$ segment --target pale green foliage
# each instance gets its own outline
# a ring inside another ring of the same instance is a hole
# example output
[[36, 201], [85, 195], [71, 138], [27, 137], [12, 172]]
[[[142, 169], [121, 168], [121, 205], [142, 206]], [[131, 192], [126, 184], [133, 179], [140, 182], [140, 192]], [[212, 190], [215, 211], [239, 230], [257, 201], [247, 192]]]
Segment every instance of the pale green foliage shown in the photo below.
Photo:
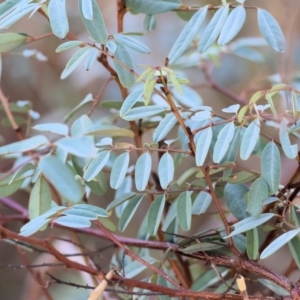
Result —
[[[21, 236], [28, 236], [52, 226], [59, 225], [79, 230], [100, 222], [108, 228], [122, 232], [152, 241], [177, 243], [180, 254], [206, 253], [229, 258], [238, 251], [241, 257], [247, 256], [251, 260], [263, 259], [273, 254], [287, 243], [296, 265], [300, 268], [300, 220], [298, 206], [294, 206], [288, 190], [298, 186], [291, 183], [283, 188], [281, 175], [284, 159], [294, 159], [298, 156], [299, 122], [299, 78], [289, 85], [274, 81], [271, 77], [264, 80], [264, 91], [260, 81], [235, 94], [223, 78], [230, 78], [232, 70], [241, 68], [245, 74], [252, 65], [265, 63], [265, 51], [282, 52], [286, 49], [285, 37], [276, 19], [264, 9], [256, 8], [258, 28], [262, 37], [241, 37], [251, 7], [240, 0], [233, 4], [225, 1], [216, 6], [199, 3], [193, 8], [178, 0], [125, 0], [126, 14], [144, 14], [143, 26], [132, 32], [111, 32], [96, 0], [77, 0], [78, 22], [86, 32], [86, 37], [76, 40], [69, 25], [67, 8], [70, 1], [64, 0], [36, 1], [24, 0], [18, 1], [8, 0], [0, 4], [0, 29], [8, 28], [26, 16], [39, 12], [49, 20], [49, 29], [57, 38], [66, 39], [55, 49], [56, 55], [68, 57], [59, 78], [65, 79], [83, 64], [86, 71], [101, 65], [109, 72], [106, 83], [99, 86], [94, 97], [90, 91], [84, 91], [86, 97], [73, 105], [64, 119], [30, 125], [36, 115], [29, 101], [7, 102], [0, 94], [1, 108], [8, 116], [1, 123], [14, 126], [9, 111], [17, 124], [28, 125], [26, 138], [13, 142], [0, 144], [0, 160], [14, 160], [14, 165], [6, 173], [0, 174], [0, 197], [12, 197], [20, 189], [28, 192], [30, 221], [21, 228]], [[216, 291], [227, 293], [226, 282], [231, 286], [235, 277], [223, 278], [232, 274], [230, 267], [217, 267], [206, 272], [192, 270], [192, 258], [186, 262], [192, 290], [203, 291], [214, 286], [222, 278], [223, 283]], [[180, 17], [186, 22], [175, 36], [169, 49], [164, 49], [164, 42], [152, 43], [146, 31], [161, 30], [156, 16], [164, 17], [166, 12], [173, 18]], [[130, 249], [151, 265], [157, 264], [168, 276], [154, 275], [144, 281], [174, 288], [167, 279], [173, 278], [169, 261], [175, 259], [168, 251], [159, 257], [151, 257], [148, 250]], [[26, 33], [4, 32], [0, 34], [0, 53], [4, 52], [2, 59], [20, 47], [33, 42], [35, 38]], [[140, 276], [148, 267], [119, 253], [113, 256], [112, 262], [123, 270], [126, 278]], [[229, 98], [230, 103], [224, 104], [220, 96], [201, 94], [203, 86], [215, 90]], [[278, 294], [287, 292], [262, 278], [258, 278], [259, 282]], [[277, 229], [281, 234], [270, 243], [264, 246], [266, 232]], [[107, 87], [112, 82], [117, 92], [108, 99], [103, 96]], [[165, 54], [164, 64], [151, 54], [155, 51]], [[154, 61], [153, 65], [141, 65], [138, 61], [141, 57], [147, 61]], [[237, 64], [227, 69], [225, 77], [221, 67], [229, 63]], [[282, 100], [284, 96], [292, 101], [286, 107]], [[271, 127], [272, 133], [266, 130], [266, 125]], [[186, 236], [177, 235], [183, 231]], [[237, 90], [240, 82], [235, 82]]]

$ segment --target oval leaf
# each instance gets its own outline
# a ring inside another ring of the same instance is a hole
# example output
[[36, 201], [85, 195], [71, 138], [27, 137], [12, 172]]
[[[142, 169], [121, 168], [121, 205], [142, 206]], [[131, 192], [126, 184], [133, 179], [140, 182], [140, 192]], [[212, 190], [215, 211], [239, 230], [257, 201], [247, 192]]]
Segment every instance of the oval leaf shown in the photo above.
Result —
[[280, 153], [275, 143], [273, 141], [269, 143], [268, 143], [264, 149], [262, 153], [261, 160], [261, 170], [262, 176], [266, 181], [268, 185], [269, 189], [269, 194], [275, 194], [278, 190], [279, 185], [280, 181], [281, 167], [281, 162]]
[[126, 152], [118, 156], [113, 165], [110, 178], [110, 184], [111, 188], [115, 189], [119, 188], [123, 181], [126, 175], [128, 168], [129, 163], [129, 159], [130, 157], [128, 152]]
[[0, 35], [0, 52], [5, 52], [13, 50], [25, 44], [30, 37], [28, 35], [20, 33], [3, 33], [1, 34]]
[[69, 31], [69, 26], [67, 17], [66, 13], [65, 0], [50, 0], [48, 7], [48, 13], [50, 21], [51, 28], [54, 34], [58, 37], [63, 39]]
[[162, 189], [166, 189], [169, 183], [173, 180], [174, 176], [174, 162], [172, 156], [168, 153], [164, 153], [159, 162], [158, 168], [158, 172], [160, 183]]
[[117, 34], [115, 34], [114, 37], [117, 42], [121, 43], [126, 46], [138, 52], [142, 53], [149, 54], [150, 52], [149, 48], [142, 43], [135, 39], [127, 35]]
[[164, 194], [156, 197], [154, 201], [152, 203], [149, 209], [148, 218], [148, 231], [150, 235], [156, 235], [159, 225], [161, 221], [164, 208], [165, 204], [165, 196]]
[[147, 152], [141, 155], [138, 159], [135, 168], [135, 181], [136, 187], [138, 191], [144, 191], [148, 183], [151, 170], [152, 162], [151, 155]]
[[183, 231], [187, 231], [189, 230], [191, 226], [192, 206], [192, 202], [190, 194], [190, 192], [186, 191], [180, 194], [177, 201], [177, 216], [179, 224]]
[[284, 52], [285, 50], [285, 38], [280, 27], [277, 22], [271, 14], [266, 11], [262, 9], [258, 8], [257, 11], [258, 23], [259, 29], [261, 33], [269, 45], [275, 50], [279, 52]]
[[202, 191], [196, 196], [196, 197], [193, 203], [192, 208], [192, 214], [197, 215], [199, 215], [205, 213], [210, 205], [212, 201], [212, 198], [210, 194], [206, 192]]
[[279, 135], [280, 142], [283, 150], [285, 154], [288, 158], [293, 159], [297, 156], [298, 149], [298, 145], [296, 144], [292, 145], [290, 140], [289, 137], [287, 125], [288, 125], [288, 120], [285, 118], [283, 118], [280, 124]]
[[196, 165], [198, 166], [202, 166], [204, 163], [210, 146], [212, 139], [212, 131], [211, 127], [209, 127], [201, 131], [198, 137], [196, 145]]
[[177, 122], [176, 116], [175, 118], [174, 114], [168, 114], [160, 121], [158, 125], [154, 131], [153, 136], [153, 142], [157, 143], [158, 142], [165, 138], [165, 136], [172, 130]]
[[239, 6], [238, 6], [234, 9], [232, 11], [228, 17], [223, 27], [218, 40], [218, 45], [222, 46], [230, 42], [238, 33], [241, 29], [245, 21], [246, 17], [246, 13], [245, 8], [241, 5]]

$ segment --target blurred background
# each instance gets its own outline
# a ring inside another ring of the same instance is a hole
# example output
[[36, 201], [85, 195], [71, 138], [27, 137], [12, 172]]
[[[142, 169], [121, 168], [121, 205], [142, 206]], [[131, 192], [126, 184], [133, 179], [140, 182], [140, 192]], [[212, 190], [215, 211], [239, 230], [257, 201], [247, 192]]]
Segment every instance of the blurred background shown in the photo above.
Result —
[[[99, 64], [95, 64], [88, 72], [81, 64], [66, 80], [60, 80], [60, 75], [67, 62], [75, 50], [73, 49], [60, 53], [55, 53], [55, 49], [64, 42], [56, 37], [52, 36], [2, 55], [1, 88], [10, 101], [27, 100], [32, 102], [34, 111], [38, 112], [40, 116], [35, 123], [62, 122], [65, 115], [89, 93], [96, 95], [109, 76], [108, 72]], [[264, 59], [263, 63], [258, 63], [229, 54], [222, 56], [219, 66], [215, 66], [212, 71], [213, 78], [221, 85], [240, 95], [249, 97], [257, 90], [269, 88], [270, 82], [266, 78], [275, 74], [275, 80], [289, 84], [299, 85], [295, 80], [300, 63], [299, 44], [300, 28], [299, 24], [300, 4], [298, 0], [246, 0], [246, 5], [264, 8], [273, 15], [280, 25], [287, 40], [287, 50], [280, 55], [269, 47], [259, 47], [258, 51], [263, 54]], [[124, 32], [143, 32], [143, 36], [138, 38], [150, 48], [152, 54], [146, 55], [131, 52], [136, 70], [139, 74], [143, 70], [137, 65], [161, 66], [185, 23], [175, 12], [158, 15], [157, 29], [147, 33], [143, 28], [143, 15], [126, 14], [124, 21]], [[0, 241], [0, 299], [6, 300], [23, 299], [44, 299], [39, 288], [27, 270], [1, 268], [2, 266], [23, 264], [19, 253], [13, 245]], [[200, 94], [204, 104], [213, 106], [216, 112], [220, 112], [223, 107], [233, 104], [232, 100], [204, 86], [205, 79], [199, 67], [193, 67], [186, 71], [185, 77], [191, 80], [191, 86]], [[48, 21], [41, 15], [37, 13], [29, 20], [25, 17], [5, 32], [24, 32], [34, 37], [51, 31]], [[66, 0], [70, 30], [79, 40], [90, 41], [80, 17], [77, 1]], [[69, 271], [64, 268], [39, 268], [40, 276], [45, 276], [44, 271], [54, 274], [67, 281], [93, 285], [90, 277], [81, 273]], [[109, 34], [115, 34], [117, 30], [116, 11], [117, 13], [116, 1], [98, 0]], [[54, 284], [50, 289], [54, 299], [86, 299], [88, 291]], [[246, 22], [235, 41], [242, 37], [261, 37], [257, 24], [256, 10], [248, 9]], [[278, 253], [276, 263], [268, 260], [263, 262], [280, 272], [286, 269], [291, 260], [284, 248]], [[102, 100], [121, 100], [121, 95], [114, 82], [110, 82], [102, 97]], [[0, 122], [0, 134], [5, 144], [18, 140], [15, 133], [10, 127]], [[80, 236], [85, 246], [95, 250], [111, 245], [104, 241]], [[97, 258], [100, 266], [104, 271], [108, 271], [112, 248], [100, 252], [102, 256]], [[50, 256], [34, 252], [27, 255], [33, 263], [54, 262]], [[47, 61], [40, 61], [32, 57], [24, 57], [21, 52], [25, 49], [35, 49], [47, 57]], [[285, 160], [283, 164], [282, 183], [284, 183], [287, 177], [297, 166], [295, 162]], [[109, 192], [103, 197], [94, 197], [91, 202], [104, 207], [113, 199], [115, 193]], [[20, 191], [10, 197], [27, 207], [29, 196], [27, 191]], [[203, 6], [207, 4], [220, 5], [220, 0], [205, 1], [201, 0], [182, 0], [183, 4]], [[64, 253], [74, 253], [79, 251], [70, 244], [58, 240], [56, 246]], [[50, 234], [59, 234], [63, 237], [67, 237], [67, 231], [49, 230], [36, 234], [41, 237]], [[135, 237], [137, 229], [133, 219], [126, 232]], [[246, 163], [251, 165], [251, 169], [259, 169], [259, 160], [254, 157]], [[107, 110], [99, 109], [91, 116], [94, 120], [106, 114]], [[22, 223], [9, 223], [9, 228], [18, 232]], [[11, 165], [1, 161], [1, 172], [5, 172]], [[137, 216], [143, 217], [145, 212], [141, 205]], [[85, 106], [78, 115], [89, 112], [89, 107]], [[12, 213], [2, 206], [0, 211], [4, 214]], [[150, 142], [151, 135], [146, 135], [143, 142]], [[4, 113], [0, 110], [0, 121], [5, 119]], [[284, 106], [289, 106], [289, 99], [284, 99]], [[196, 220], [192, 231], [198, 232]], [[294, 272], [291, 277], [299, 278], [299, 274]], [[207, 15], [212, 16], [211, 10]], [[202, 219], [203, 224], [207, 221]]]

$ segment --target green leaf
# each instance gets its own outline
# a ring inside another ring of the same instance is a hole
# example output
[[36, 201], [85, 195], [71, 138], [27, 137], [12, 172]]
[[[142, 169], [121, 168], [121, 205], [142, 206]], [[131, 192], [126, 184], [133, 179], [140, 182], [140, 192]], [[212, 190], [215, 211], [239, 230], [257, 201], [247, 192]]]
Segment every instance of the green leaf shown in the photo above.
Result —
[[84, 42], [82, 41], [70, 41], [66, 42], [60, 45], [55, 51], [57, 53], [67, 50], [80, 45], [84, 44]]
[[275, 194], [278, 190], [279, 185], [280, 181], [281, 167], [281, 162], [280, 153], [276, 145], [273, 141], [270, 141], [264, 149], [262, 153], [261, 160], [261, 172], [262, 176], [266, 181], [268, 185], [269, 189], [269, 194]]
[[[29, 224], [31, 225], [27, 227], [26, 230], [21, 231], [20, 234], [22, 236], [29, 236], [33, 234], [38, 231], [46, 225], [52, 220], [49, 219], [39, 219], [33, 224]], [[29, 223], [31, 223], [30, 221]]]
[[85, 180], [85, 184], [90, 188], [93, 193], [99, 196], [101, 196], [105, 194], [107, 190], [107, 184], [105, 175], [100, 171], [93, 181], [87, 182]]
[[211, 127], [209, 127], [201, 131], [198, 137], [196, 144], [196, 155], [195, 153], [196, 159], [196, 165], [198, 166], [202, 166], [204, 163], [210, 146], [212, 139], [212, 131]]
[[265, 214], [260, 214], [260, 216], [258, 217], [249, 217], [240, 221], [240, 222], [234, 224], [234, 231], [232, 231], [230, 235], [226, 237], [226, 238], [234, 236], [238, 234], [249, 230], [257, 227], [266, 222], [274, 216], [276, 214], [270, 213], [263, 213]]
[[92, 0], [84, 0], [86, 1], [82, 1], [81, 6], [82, 4], [82, 9], [83, 17], [88, 20], [93, 20], [93, 5]]
[[283, 296], [290, 296], [290, 292], [287, 291], [277, 284], [267, 279], [262, 278], [258, 278], [257, 280], [266, 287], [278, 295]]
[[60, 123], [47, 123], [43, 124], [38, 124], [33, 127], [32, 128], [39, 131], [44, 131], [57, 134], [66, 136], [67, 135], [69, 130], [67, 125]]
[[198, 47], [198, 49], [200, 53], [204, 53], [213, 43], [217, 38], [223, 27], [228, 15], [229, 11], [229, 5], [227, 5], [220, 8], [219, 8], [201, 35], [201, 38]]
[[107, 207], [106, 210], [109, 211], [113, 209], [124, 202], [131, 199], [132, 198], [139, 195], [135, 194], [137, 193], [132, 192], [128, 192], [128, 193], [123, 194], [118, 197], [111, 202]]
[[74, 215], [66, 215], [68, 216], [63, 216], [58, 218], [54, 220], [54, 223], [62, 225], [67, 227], [74, 228], [84, 228], [89, 227], [91, 226], [91, 222], [85, 217], [78, 216]]
[[143, 21], [143, 26], [145, 30], [150, 31], [154, 30], [156, 28], [157, 24], [157, 16], [155, 15], [149, 14], [151, 15], [147, 14], [146, 14]]
[[129, 163], [129, 159], [130, 157], [128, 152], [126, 152], [118, 156], [113, 165], [110, 178], [110, 184], [111, 188], [115, 189], [119, 188], [123, 181], [126, 175], [128, 168]]
[[246, 18], [246, 13], [245, 8], [241, 5], [239, 6], [238, 6], [234, 9], [232, 11], [229, 15], [222, 29], [218, 40], [218, 45], [222, 46], [228, 43], [236, 36], [243, 26]]
[[153, 133], [153, 142], [157, 143], [158, 142], [164, 139], [167, 134], [173, 129], [177, 122], [177, 120], [173, 113], [167, 115], [161, 120], [156, 128]]
[[71, 136], [75, 137], [76, 136], [82, 136], [86, 133], [87, 129], [94, 125], [91, 119], [86, 115], [82, 115], [82, 116], [75, 120], [71, 128]]
[[266, 11], [262, 9], [258, 8], [257, 11], [258, 23], [259, 29], [261, 33], [269, 45], [275, 50], [279, 52], [284, 52], [285, 50], [285, 38], [280, 27], [277, 22], [271, 14]]
[[[23, 176], [17, 178], [11, 183], [10, 183], [12, 180], [14, 176], [15, 175], [10, 175], [1, 181], [0, 182], [0, 197], [5, 197], [10, 195], [17, 191], [21, 186], [23, 183], [25, 179], [25, 177]], [[2, 175], [4, 174], [0, 174], [0, 176]]]
[[140, 99], [143, 95], [143, 88], [140, 88], [135, 90], [128, 95], [124, 101], [120, 110], [120, 116], [123, 117], [127, 114]]
[[64, 123], [67, 123], [80, 108], [87, 103], [93, 101], [93, 97], [91, 93], [89, 93], [83, 100], [68, 113], [64, 118]]
[[20, 33], [1, 33], [0, 36], [0, 52], [7, 52], [15, 49], [21, 46], [27, 42], [31, 37], [26, 34]]
[[79, 216], [85, 218], [87, 218], [89, 220], [97, 220], [98, 218], [97, 214], [91, 211], [80, 209], [69, 208], [64, 211], [63, 212], [64, 215], [69, 216]]
[[87, 167], [84, 172], [83, 176], [84, 180], [88, 181], [88, 182], [94, 179], [100, 172], [104, 167], [109, 159], [110, 155], [110, 151], [99, 151], [95, 156], [89, 163]]
[[204, 6], [196, 13], [195, 13], [183, 29], [173, 45], [168, 55], [169, 61], [169, 65], [171, 65], [175, 63], [182, 55], [189, 46], [199, 31], [205, 19], [207, 12], [208, 6]]
[[289, 248], [295, 262], [299, 270], [300, 268], [300, 240], [299, 236], [296, 236], [288, 242]]
[[139, 191], [144, 191], [148, 183], [151, 171], [152, 162], [151, 155], [147, 152], [141, 155], [138, 159], [136, 163], [135, 170], [135, 179], [136, 189]]
[[123, 211], [119, 221], [118, 227], [120, 231], [124, 231], [134, 215], [138, 207], [144, 196], [145, 195], [138, 195], [130, 199], [130, 200]]
[[298, 121], [289, 128], [288, 131], [290, 133], [292, 133], [299, 130], [300, 128], [300, 120]]
[[271, 255], [286, 244], [288, 242], [291, 240], [300, 233], [300, 228], [296, 229], [286, 232], [279, 237], [267, 246], [261, 254], [260, 257], [260, 259], [264, 259]]
[[30, 219], [31, 220], [39, 216], [48, 211], [51, 207], [51, 205], [52, 197], [50, 188], [47, 182], [43, 176], [39, 176], [38, 180], [35, 183], [32, 189], [30, 194], [28, 210]]
[[[138, 261], [134, 261], [127, 264], [124, 269], [124, 276], [126, 276], [126, 278], [132, 278], [142, 272], [148, 268], [147, 266]], [[152, 265], [153, 264], [157, 261], [154, 258], [147, 256], [140, 257], [147, 262]]]
[[280, 124], [279, 135], [280, 142], [283, 150], [285, 154], [288, 158], [293, 159], [297, 156], [298, 149], [298, 145], [296, 144], [292, 145], [290, 140], [289, 138], [287, 126], [289, 122], [288, 121], [286, 118], [282, 118], [282, 120]]
[[257, 217], [261, 214], [263, 200], [267, 199], [268, 197], [268, 185], [265, 179], [263, 178], [257, 178], [252, 185], [249, 191], [248, 198], [248, 206], [247, 204], [248, 211], [252, 217]]
[[257, 260], [259, 257], [259, 240], [258, 229], [257, 227], [247, 231], [246, 237], [247, 247], [247, 254], [249, 259], [253, 260]]
[[205, 213], [210, 205], [212, 201], [212, 198], [210, 194], [206, 192], [202, 191], [196, 196], [196, 197], [193, 203], [192, 208], [192, 214], [197, 215], [199, 215]]
[[160, 105], [150, 105], [152, 106], [147, 106], [134, 108], [132, 109], [124, 115], [122, 117], [124, 120], [129, 121], [133, 121], [146, 118], [151, 116], [156, 115], [164, 111], [165, 111], [166, 108]]
[[87, 55], [90, 48], [91, 47], [83, 47], [76, 51], [68, 62], [60, 77], [62, 80], [68, 77], [79, 65]]
[[218, 249], [223, 247], [223, 245], [219, 245], [214, 243], [204, 242], [200, 242], [196, 244], [194, 244], [185, 248], [181, 250], [183, 253], [190, 254], [198, 252], [204, 252]]
[[221, 279], [213, 268], [202, 274], [201, 274], [199, 278], [195, 280], [190, 289], [193, 290], [198, 291], [202, 291], [218, 282], [227, 275], [230, 269], [228, 269], [224, 267], [217, 267], [218, 270], [221, 276]]
[[18, 153], [25, 152], [39, 148], [39, 147], [47, 145], [49, 142], [45, 136], [41, 135], [37, 135], [27, 139], [9, 144], [4, 146], [0, 147], [0, 155], [5, 155], [13, 153]]
[[220, 163], [223, 158], [227, 152], [227, 151], [234, 136], [235, 128], [235, 127], [232, 121], [222, 128], [218, 135], [217, 141], [214, 147], [213, 156], [213, 161], [216, 163]]
[[92, 20], [85, 18], [85, 13], [82, 8], [86, 4], [82, 4], [87, 0], [79, 0], [79, 6], [81, 17], [86, 28], [89, 34], [94, 41], [99, 44], [104, 44], [107, 42], [108, 36], [107, 30], [100, 10], [95, 0], [91, 0], [92, 2], [93, 19]]
[[165, 231], [167, 231], [167, 229], [171, 224], [173, 222], [177, 215], [177, 202], [178, 196], [172, 203], [168, 210], [168, 211], [165, 218], [163, 222], [162, 230]]
[[71, 154], [81, 157], [91, 157], [95, 154], [97, 150], [95, 146], [94, 147], [94, 142], [92, 137], [82, 136], [76, 136], [74, 137], [66, 137], [58, 140], [56, 143], [57, 146]]
[[54, 34], [55, 35], [60, 38], [64, 39], [67, 34], [69, 31], [69, 26], [67, 17], [66, 13], [65, 0], [50, 0], [48, 7], [48, 11], [50, 22], [51, 28]]
[[39, 167], [46, 178], [61, 195], [69, 201], [73, 203], [80, 202], [82, 198], [83, 194], [83, 189], [80, 181], [76, 181], [74, 177], [75, 177], [75, 173], [69, 166], [64, 164], [57, 158], [53, 156], [45, 156], [40, 159]]
[[190, 193], [189, 191], [185, 191], [180, 194], [177, 201], [177, 216], [179, 224], [183, 231], [187, 231], [190, 230], [191, 226], [192, 206], [192, 202], [191, 198]]
[[159, 225], [162, 219], [162, 215], [164, 210], [166, 198], [165, 199], [165, 194], [164, 194], [156, 197], [154, 201], [151, 204], [148, 214], [148, 231], [150, 235], [156, 235]]
[[[114, 61], [114, 65], [119, 78], [122, 85], [126, 88], [128, 88], [134, 85], [135, 81], [135, 77], [133, 74], [134, 67], [131, 59], [130, 55], [127, 50], [122, 44], [118, 43], [117, 44], [117, 48], [114, 54], [115, 59]], [[122, 65], [118, 63], [121, 61]]]
[[125, 46], [134, 50], [141, 53], [149, 54], [150, 52], [149, 48], [142, 43], [135, 39], [129, 36], [121, 34], [115, 34], [114, 37], [116, 41], [124, 45]]
[[172, 156], [168, 153], [164, 153], [159, 162], [158, 169], [158, 174], [160, 182], [161, 187], [162, 189], [166, 189], [170, 182], [173, 180], [174, 176], [174, 162]]
[[140, 13], [144, 13], [149, 15], [153, 15], [170, 11], [179, 7], [180, 7], [180, 1], [178, 0], [172, 0], [174, 1], [166, 0], [155, 0], [157, 1], [149, 0], [126, 0], [126, 7], [133, 11], [133, 12]]
[[240, 149], [240, 156], [242, 160], [246, 160], [249, 158], [255, 147], [259, 138], [260, 130], [260, 123], [259, 119], [256, 119], [250, 123], [242, 137]]
[[246, 194], [247, 194], [249, 190], [248, 189], [245, 185], [241, 184], [233, 184], [227, 183], [224, 190], [224, 195], [226, 203], [230, 211], [238, 220], [242, 220], [250, 216], [249, 215], [246, 211], [247, 210], [247, 206], [246, 202], [244, 198]]
[[253, 181], [260, 176], [258, 175], [260, 174], [254, 174], [249, 172], [243, 171], [236, 173], [225, 180], [229, 183], [236, 184], [240, 183], [244, 183], [248, 182]]
[[86, 129], [85, 131], [85, 135], [96, 135], [108, 137], [129, 137], [133, 138], [134, 136], [134, 132], [128, 129], [110, 125], [94, 124]]

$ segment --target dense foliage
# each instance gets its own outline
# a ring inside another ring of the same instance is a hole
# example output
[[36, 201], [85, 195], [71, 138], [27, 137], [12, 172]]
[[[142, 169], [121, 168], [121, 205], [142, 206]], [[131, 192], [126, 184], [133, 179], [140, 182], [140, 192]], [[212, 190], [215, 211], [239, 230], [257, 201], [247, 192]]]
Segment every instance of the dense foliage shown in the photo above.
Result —
[[[284, 52], [286, 47], [285, 37], [277, 21], [268, 11], [241, 0], [234, 2], [221, 1], [218, 5], [200, 3], [196, 6], [188, 6], [179, 0], [118, 0], [115, 20], [119, 32], [108, 32], [101, 12], [96, 0], [77, 0], [81, 18], [76, 21], [84, 26], [90, 39], [78, 40], [69, 27], [66, 6], [75, 4], [64, 0], [7, 0], [0, 4], [0, 29], [6, 29], [0, 35], [0, 50], [3, 58], [22, 46], [24, 56], [32, 56], [41, 61], [46, 59], [38, 50], [26, 50], [26, 45], [53, 35], [63, 40], [55, 52], [71, 53], [60, 77], [64, 81], [83, 61], [86, 71], [99, 65], [108, 71], [109, 77], [100, 87], [97, 96], [86, 90], [86, 97], [69, 112], [63, 120], [54, 120], [50, 123], [39, 122], [37, 114], [29, 101], [12, 102], [0, 89], [1, 110], [6, 114], [2, 124], [9, 124], [19, 139], [12, 143], [3, 143], [0, 147], [0, 160], [10, 162], [10, 168], [0, 175], [0, 202], [15, 211], [13, 215], [0, 215], [0, 233], [7, 242], [33, 250], [44, 249], [73, 271], [79, 270], [93, 275], [95, 288], [89, 299], [96, 299], [103, 294], [105, 289], [124, 299], [182, 298], [201, 299], [246, 299], [251, 295], [256, 299], [275, 299], [276, 295], [288, 299], [300, 299], [299, 286], [285, 274], [276, 273], [263, 261], [270, 256], [277, 258], [278, 250], [287, 245], [286, 253], [293, 258], [292, 269], [300, 268], [300, 218], [296, 199], [300, 186], [297, 177], [299, 170], [298, 143], [300, 124], [298, 120], [300, 100], [296, 80], [289, 86], [274, 76], [266, 78], [264, 87], [238, 94], [214, 80], [213, 70], [222, 65], [224, 57], [231, 56], [238, 57], [263, 66], [266, 62], [262, 49], [267, 47], [274, 52]], [[134, 53], [151, 54], [152, 48], [161, 46], [140, 41], [144, 32], [164, 30], [157, 21], [158, 14], [165, 16], [169, 11], [186, 21], [162, 64], [136, 66]], [[54, 246], [53, 227], [67, 228], [73, 243], [87, 253], [85, 262], [72, 260]], [[10, 31], [9, 27], [21, 19], [38, 13], [50, 22], [51, 32], [38, 36]], [[92, 240], [98, 238], [109, 240], [115, 245], [114, 253], [103, 260], [111, 262], [103, 269], [96, 264], [90, 250], [79, 241], [79, 233]], [[257, 13], [257, 24], [262, 37], [242, 37], [240, 33], [248, 14]], [[197, 86], [202, 85], [228, 97], [232, 103], [227, 107], [218, 106], [218, 99], [202, 99]], [[125, 14], [144, 14], [143, 28], [136, 28], [135, 32], [122, 32]], [[296, 171], [282, 182], [281, 169], [283, 159], [294, 160]], [[111, 82], [115, 83], [121, 93], [118, 99], [103, 100], [103, 93]], [[28, 211], [14, 200], [14, 193], [22, 189], [28, 191]], [[9, 223], [24, 221], [18, 234], [9, 228]], [[51, 282], [69, 284], [50, 274]], [[44, 298], [52, 299], [51, 294], [43, 287]], [[259, 160], [259, 168], [251, 166], [253, 159]], [[41, 287], [46, 285], [36, 275], [35, 280]], [[229, 77], [232, 68], [237, 67], [238, 62], [227, 69]], [[97, 111], [103, 112], [101, 116], [93, 117]], [[76, 287], [87, 287], [71, 282]]]

